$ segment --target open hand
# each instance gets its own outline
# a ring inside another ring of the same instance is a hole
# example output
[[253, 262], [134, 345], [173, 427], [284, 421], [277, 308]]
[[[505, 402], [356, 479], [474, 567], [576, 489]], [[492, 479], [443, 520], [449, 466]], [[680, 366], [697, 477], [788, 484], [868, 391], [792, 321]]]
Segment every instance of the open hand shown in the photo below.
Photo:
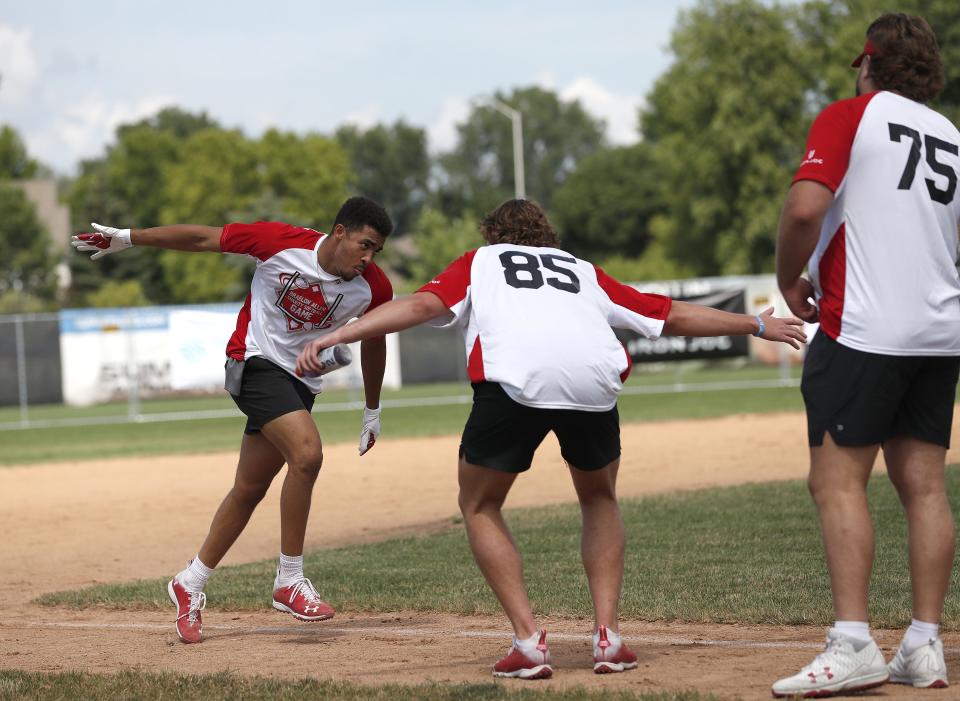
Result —
[[806, 342], [807, 338], [803, 330], [803, 320], [794, 317], [782, 318], [773, 316], [774, 307], [770, 307], [759, 314], [764, 324], [764, 330], [760, 337], [766, 340], [786, 343], [797, 349]]

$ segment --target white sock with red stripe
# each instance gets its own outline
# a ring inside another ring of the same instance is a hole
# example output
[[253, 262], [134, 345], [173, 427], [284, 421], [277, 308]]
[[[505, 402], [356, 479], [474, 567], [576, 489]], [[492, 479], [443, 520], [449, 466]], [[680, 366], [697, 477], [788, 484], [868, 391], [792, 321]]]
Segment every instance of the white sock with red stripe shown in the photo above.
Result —
[[212, 575], [214, 570], [204, 565], [197, 554], [192, 560], [185, 569], [176, 575], [176, 579], [181, 583], [186, 590], [193, 592], [203, 592], [208, 579]]
[[304, 579], [303, 562], [303, 556], [288, 556], [281, 553], [280, 555], [278, 572], [275, 580], [274, 589], [277, 589], [293, 585]]

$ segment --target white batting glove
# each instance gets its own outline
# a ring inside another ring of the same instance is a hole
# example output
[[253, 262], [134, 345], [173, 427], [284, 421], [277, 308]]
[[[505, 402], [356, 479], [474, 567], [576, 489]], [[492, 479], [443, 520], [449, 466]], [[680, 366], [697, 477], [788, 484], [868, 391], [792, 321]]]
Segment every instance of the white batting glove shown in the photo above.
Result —
[[92, 223], [91, 225], [99, 233], [83, 233], [72, 237], [71, 244], [80, 252], [95, 251], [90, 260], [97, 260], [102, 257], [123, 250], [132, 246], [131, 235], [131, 229], [119, 229]]
[[363, 455], [374, 446], [375, 442], [381, 431], [380, 417], [381, 411], [380, 407], [374, 409], [370, 409], [364, 406], [362, 431], [360, 436], [359, 451], [359, 455]]

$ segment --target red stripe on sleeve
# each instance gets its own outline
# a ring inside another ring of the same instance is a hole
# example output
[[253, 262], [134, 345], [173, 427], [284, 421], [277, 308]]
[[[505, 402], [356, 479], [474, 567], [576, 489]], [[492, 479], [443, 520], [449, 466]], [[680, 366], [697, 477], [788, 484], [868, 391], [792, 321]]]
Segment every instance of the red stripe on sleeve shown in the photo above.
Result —
[[648, 318], [660, 320], [666, 320], [672, 304], [672, 299], [662, 295], [641, 293], [633, 288], [618, 281], [607, 274], [599, 266], [594, 266], [596, 271], [598, 283], [613, 303]]
[[448, 265], [446, 269], [426, 284], [417, 290], [417, 292], [430, 292], [438, 296], [444, 303], [447, 308], [451, 309], [465, 299], [471, 280], [471, 270], [473, 260], [476, 254], [476, 249], [466, 253]]
[[284, 250], [294, 248], [312, 249], [322, 234], [314, 230], [279, 222], [257, 222], [252, 224], [230, 223], [223, 228], [220, 241], [221, 251], [225, 253], [234, 253], [250, 255], [264, 261]]
[[863, 114], [871, 99], [879, 93], [873, 92], [858, 97], [835, 102], [827, 106], [816, 118], [809, 132], [803, 160], [794, 178], [793, 183], [803, 180], [812, 180], [827, 186], [831, 191], [836, 192], [844, 178], [849, 164], [851, 149]]

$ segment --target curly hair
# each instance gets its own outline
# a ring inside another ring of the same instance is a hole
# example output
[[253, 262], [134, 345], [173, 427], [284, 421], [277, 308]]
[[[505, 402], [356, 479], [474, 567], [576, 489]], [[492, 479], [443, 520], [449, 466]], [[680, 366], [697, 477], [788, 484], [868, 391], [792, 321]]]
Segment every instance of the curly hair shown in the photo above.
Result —
[[479, 228], [483, 237], [489, 244], [506, 243], [536, 247], [555, 247], [559, 245], [559, 239], [544, 211], [536, 202], [523, 199], [512, 199], [503, 203], [486, 215], [481, 222]]
[[366, 197], [356, 196], [350, 198], [342, 205], [335, 218], [334, 225], [342, 224], [347, 231], [356, 231], [367, 225], [385, 238], [389, 236], [393, 228], [393, 224], [387, 212], [382, 206]]
[[876, 51], [870, 58], [869, 75], [878, 88], [895, 92], [915, 101], [925, 103], [937, 97], [945, 86], [945, 73], [935, 34], [925, 19], [900, 13], [890, 13], [877, 18], [867, 30], [867, 36]]

